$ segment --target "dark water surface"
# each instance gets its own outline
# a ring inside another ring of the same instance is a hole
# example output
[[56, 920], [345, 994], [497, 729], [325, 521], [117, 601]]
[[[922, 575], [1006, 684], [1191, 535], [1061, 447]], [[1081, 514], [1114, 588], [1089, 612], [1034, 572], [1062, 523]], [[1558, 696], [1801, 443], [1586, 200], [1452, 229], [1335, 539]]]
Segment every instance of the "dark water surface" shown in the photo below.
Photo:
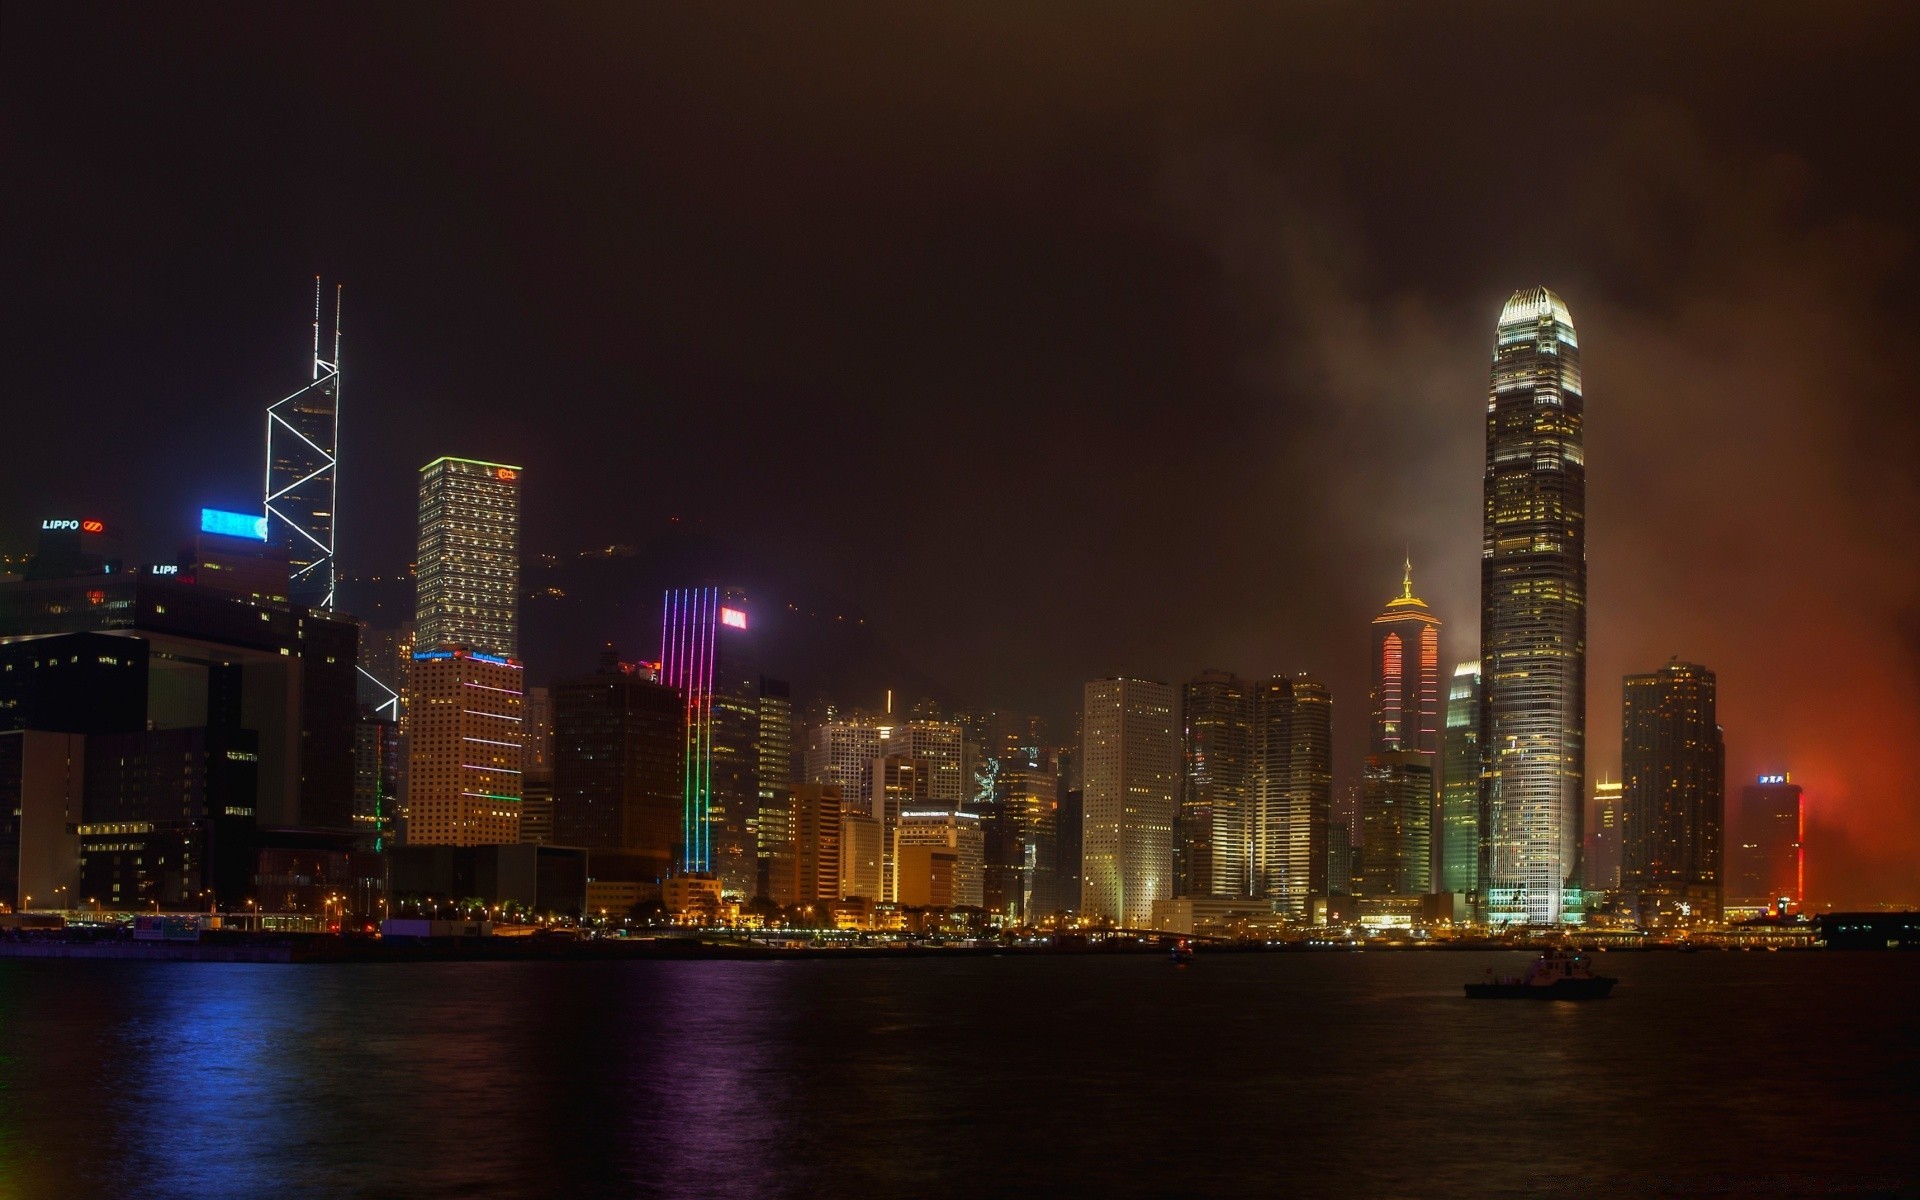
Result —
[[0, 1196], [128, 1196], [957, 1196], [1920, 1195], [1920, 954], [1615, 954], [1601, 960], [1623, 982], [1612, 1000], [1579, 1005], [1464, 1001], [1459, 982], [1523, 956], [1457, 953], [1213, 955], [1180, 969], [1155, 956], [750, 963], [279, 965], [0, 960]]

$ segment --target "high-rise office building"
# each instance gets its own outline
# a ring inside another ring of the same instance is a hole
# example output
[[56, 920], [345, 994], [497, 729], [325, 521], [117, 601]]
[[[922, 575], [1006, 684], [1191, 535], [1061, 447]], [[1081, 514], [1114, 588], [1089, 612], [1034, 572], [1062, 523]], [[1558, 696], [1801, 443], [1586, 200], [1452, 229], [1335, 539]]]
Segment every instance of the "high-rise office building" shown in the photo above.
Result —
[[1493, 923], [1557, 924], [1580, 917], [1576, 907], [1584, 786], [1586, 615], [1585, 485], [1582, 390], [1577, 336], [1565, 302], [1544, 287], [1514, 293], [1499, 318], [1487, 404], [1481, 590], [1483, 844], [1480, 874], [1483, 916]]
[[518, 658], [518, 546], [520, 467], [444, 456], [421, 468], [419, 492], [419, 536], [416, 569], [416, 645], [428, 649], [445, 645], [464, 645], [479, 653]]
[[1176, 894], [1184, 896], [1250, 896], [1253, 850], [1254, 691], [1247, 682], [1229, 673], [1209, 670], [1182, 685], [1183, 763], [1176, 843]]
[[891, 724], [883, 743], [877, 752], [923, 762], [928, 776], [928, 794], [936, 806], [960, 808], [969, 802], [963, 759], [963, 729], [958, 723], [929, 719], [913, 719]]
[[359, 711], [355, 688], [358, 627], [351, 619], [334, 613], [242, 597], [171, 578], [117, 571], [64, 578], [43, 578], [0, 584], [0, 638], [92, 631], [146, 642], [167, 686], [155, 688], [144, 721], [151, 730], [207, 725], [206, 712], [189, 698], [204, 694], [219, 667], [239, 669], [247, 727], [260, 735], [255, 818], [261, 829], [354, 831], [354, 740]]
[[1802, 788], [1783, 773], [1769, 773], [1743, 788], [1737, 819], [1733, 820], [1736, 844], [1735, 861], [1729, 864], [1728, 908], [1738, 907], [1746, 911], [1800, 912], [1805, 898], [1804, 799]]
[[1424, 895], [1431, 891], [1431, 860], [1430, 849], [1434, 755], [1413, 751], [1375, 753], [1367, 757], [1363, 779], [1360, 884], [1360, 895], [1370, 900]]
[[[550, 778], [554, 769], [554, 715], [552, 689], [547, 687], [529, 687], [523, 699], [523, 773], [526, 778]], [[617, 657], [609, 650], [602, 660], [617, 665]]]
[[1278, 901], [1280, 912], [1297, 919], [1310, 915], [1312, 897], [1327, 894], [1327, 830], [1332, 811], [1331, 702], [1325, 687], [1308, 675], [1293, 677], [1275, 676], [1253, 685], [1253, 761], [1250, 781], [1254, 805], [1253, 882], [1256, 895]]
[[874, 760], [869, 770], [870, 794], [862, 809], [880, 821], [883, 841], [883, 873], [882, 898], [891, 901], [897, 899], [896, 875], [893, 857], [894, 836], [901, 812], [914, 809], [925, 810], [933, 807], [931, 788], [933, 772], [925, 761], [889, 754]]
[[518, 661], [457, 645], [416, 650], [411, 673], [411, 697], [406, 844], [463, 846], [517, 844], [521, 840], [520, 819], [523, 705], [523, 671]]
[[792, 904], [806, 907], [841, 899], [843, 817], [846, 811], [844, 800], [837, 785], [789, 784], [790, 809], [788, 822], [791, 835], [793, 873]]
[[847, 716], [828, 720], [813, 727], [803, 760], [806, 782], [839, 787], [849, 803], [865, 808], [873, 791], [873, 763], [886, 752], [881, 723], [869, 717]]
[[336, 307], [330, 360], [322, 357], [321, 325], [322, 287], [316, 276], [311, 382], [268, 407], [264, 501], [266, 541], [284, 550], [291, 576], [289, 594], [295, 604], [326, 610], [333, 609], [336, 597], [335, 535], [338, 506], [338, 482], [341, 288], [336, 287]]
[[1055, 821], [1056, 849], [1055, 903], [1053, 911], [1078, 913], [1081, 909], [1083, 890], [1083, 872], [1084, 792], [1079, 788], [1065, 789], [1067, 775], [1063, 769], [1061, 778], [1062, 788]]
[[1014, 919], [1031, 922], [1059, 909], [1055, 886], [1057, 841], [1056, 822], [1058, 773], [1054, 764], [1040, 751], [1022, 751], [1003, 758], [996, 776], [996, 794], [990, 809], [984, 814], [985, 862], [984, 904], [988, 909]]
[[553, 732], [553, 843], [628, 856], [627, 874], [654, 882], [664, 879], [681, 859], [686, 707], [679, 691], [658, 682], [649, 666], [622, 663], [609, 652], [595, 675], [559, 680], [551, 688]]
[[1287, 894], [1288, 852], [1293, 842], [1287, 804], [1292, 745], [1292, 682], [1287, 677], [1277, 675], [1252, 684], [1253, 730], [1250, 776], [1252, 840], [1251, 886], [1255, 897], [1278, 898]]
[[354, 769], [352, 821], [361, 847], [376, 851], [383, 850], [395, 834], [397, 782], [399, 774], [400, 741], [397, 723], [370, 711], [363, 712], [356, 723], [353, 753]]
[[1437, 756], [1441, 753], [1442, 706], [1439, 649], [1440, 620], [1412, 591], [1410, 558], [1405, 567], [1402, 592], [1373, 620], [1371, 628], [1371, 699], [1373, 707], [1369, 753], [1418, 753]]
[[1252, 787], [1256, 811], [1254, 879], [1259, 896], [1277, 901], [1279, 912], [1297, 920], [1311, 916], [1313, 898], [1329, 894], [1328, 830], [1332, 814], [1332, 698], [1323, 684], [1307, 674], [1290, 678], [1277, 676], [1254, 685], [1254, 766]]
[[681, 872], [716, 875], [728, 895], [751, 896], [757, 888], [758, 854], [750, 822], [760, 805], [758, 747], [761, 701], [758, 663], [751, 637], [749, 609], [744, 594], [735, 589], [704, 587], [668, 590], [664, 598], [660, 681], [680, 690], [686, 704]]
[[1724, 748], [1716, 711], [1715, 673], [1702, 666], [1673, 660], [1656, 672], [1625, 677], [1622, 734], [1622, 885], [1644, 926], [1718, 922], [1723, 904]]
[[[984, 903], [984, 874], [985, 840], [979, 816], [969, 812], [934, 809], [927, 811], [904, 811], [895, 833], [894, 858], [899, 863], [905, 846], [931, 846], [955, 851], [952, 902], [955, 907], [982, 907]], [[899, 884], [900, 891], [905, 894], [917, 891], [903, 879]]]
[[1583, 848], [1583, 883], [1588, 890], [1598, 893], [1611, 893], [1619, 890], [1621, 883], [1622, 851], [1621, 840], [1622, 831], [1621, 810], [1623, 783], [1603, 779], [1595, 782], [1586, 824]]
[[529, 687], [523, 697], [521, 831], [522, 845], [562, 845], [555, 836], [554, 775], [555, 751], [553, 693], [549, 687]]
[[878, 817], [847, 807], [842, 813], [841, 854], [841, 877], [839, 898], [877, 900], [881, 899], [883, 849], [882, 844], [882, 824]]
[[1084, 799], [1082, 912], [1088, 917], [1128, 928], [1149, 928], [1153, 902], [1173, 897], [1173, 840], [1179, 752], [1174, 723], [1174, 692], [1168, 684], [1135, 679], [1107, 679], [1085, 685], [1083, 717]]
[[1480, 794], [1480, 756], [1478, 747], [1481, 681], [1478, 661], [1457, 664], [1449, 687], [1443, 739], [1442, 797], [1440, 819], [1437, 827], [1439, 891], [1466, 895], [1478, 890]]
[[762, 676], [760, 683], [756, 757], [759, 806], [753, 832], [757, 856], [757, 893], [783, 906], [792, 904], [792, 847], [788, 785], [792, 782], [793, 710], [789, 686], [785, 681]]

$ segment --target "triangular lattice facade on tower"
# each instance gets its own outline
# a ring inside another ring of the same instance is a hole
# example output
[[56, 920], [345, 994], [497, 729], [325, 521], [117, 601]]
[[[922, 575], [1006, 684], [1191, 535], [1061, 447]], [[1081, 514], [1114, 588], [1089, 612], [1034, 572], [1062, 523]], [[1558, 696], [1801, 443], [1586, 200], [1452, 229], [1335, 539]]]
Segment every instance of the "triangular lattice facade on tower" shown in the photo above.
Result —
[[267, 409], [267, 456], [264, 502], [270, 542], [288, 550], [293, 602], [331, 610], [336, 598], [335, 541], [337, 489], [340, 362], [340, 290], [337, 286], [332, 358], [321, 358], [321, 283], [316, 276], [313, 340], [312, 381]]

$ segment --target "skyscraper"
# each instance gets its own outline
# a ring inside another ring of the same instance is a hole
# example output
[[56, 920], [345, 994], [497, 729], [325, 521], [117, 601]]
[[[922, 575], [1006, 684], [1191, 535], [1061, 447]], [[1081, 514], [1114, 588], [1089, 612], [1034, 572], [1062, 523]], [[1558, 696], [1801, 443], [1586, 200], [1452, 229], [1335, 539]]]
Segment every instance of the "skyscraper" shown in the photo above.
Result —
[[873, 764], [885, 751], [880, 724], [869, 718], [856, 716], [831, 719], [815, 726], [803, 756], [803, 765], [807, 782], [839, 787], [848, 803], [864, 810], [873, 791], [872, 775]]
[[[984, 836], [978, 816], [974, 813], [934, 809], [929, 811], [904, 811], [895, 832], [894, 859], [901, 861], [903, 848], [911, 846], [932, 846], [955, 851], [951, 899], [954, 906], [979, 907], [984, 904]], [[897, 886], [903, 894], [918, 892], [903, 877]]]
[[1245, 681], [1225, 672], [1208, 670], [1182, 686], [1183, 766], [1176, 843], [1176, 894], [1186, 896], [1249, 896], [1252, 859], [1251, 782], [1254, 731], [1252, 690]]
[[792, 889], [790, 803], [788, 788], [792, 780], [792, 748], [793, 712], [789, 686], [784, 680], [761, 677], [757, 733], [757, 782], [759, 806], [754, 828], [754, 840], [757, 852], [757, 893], [783, 906], [793, 904]]
[[1565, 302], [1544, 287], [1517, 292], [1506, 303], [1498, 323], [1487, 405], [1481, 588], [1483, 845], [1481, 866], [1482, 912], [1493, 923], [1555, 924], [1577, 917], [1567, 892], [1577, 888], [1584, 785], [1586, 581], [1583, 403], [1577, 337]]
[[482, 653], [512, 658], [518, 657], [518, 510], [520, 467], [444, 456], [421, 468], [419, 495], [419, 536], [416, 575], [417, 600], [416, 645], [425, 648], [462, 644]]
[[1402, 592], [1372, 621], [1371, 698], [1373, 706], [1370, 753], [1378, 754], [1410, 752], [1438, 756], [1441, 750], [1441, 693], [1439, 659], [1439, 618], [1412, 592], [1410, 558], [1405, 567]]
[[338, 477], [341, 289], [337, 287], [331, 359], [321, 358], [321, 281], [316, 276], [311, 382], [268, 407], [264, 504], [268, 542], [285, 550], [291, 574], [289, 596], [294, 603], [327, 610], [334, 606], [336, 589], [335, 540]]
[[790, 810], [788, 824], [791, 836], [793, 881], [785, 890], [791, 890], [794, 905], [808, 907], [841, 899], [843, 818], [846, 810], [838, 785], [789, 784]]
[[632, 855], [638, 876], [660, 881], [681, 861], [685, 704], [677, 690], [658, 683], [649, 667], [623, 663], [609, 650], [596, 674], [557, 681], [552, 688], [552, 749], [553, 840], [556, 844]]
[[930, 794], [932, 772], [926, 761], [889, 753], [874, 760], [869, 768], [870, 794], [864, 805], [855, 805], [876, 818], [882, 826], [883, 877], [881, 897], [889, 902], [897, 899], [896, 873], [893, 855], [894, 836], [901, 812], [911, 809], [926, 810], [934, 805]]
[[963, 767], [963, 729], [958, 723], [928, 719], [915, 719], [893, 724], [887, 732], [884, 743], [877, 752], [923, 762], [928, 776], [928, 793], [935, 805], [959, 809], [969, 801]]
[[668, 590], [664, 596], [660, 681], [681, 691], [686, 706], [681, 871], [687, 874], [712, 873], [728, 894], [751, 896], [755, 890], [759, 858], [748, 826], [759, 805], [758, 758], [760, 678], [750, 636], [750, 622], [744, 594], [734, 589], [704, 587]]
[[1360, 895], [1371, 900], [1424, 895], [1431, 891], [1431, 858], [1430, 851], [1434, 756], [1415, 751], [1383, 752], [1367, 756], [1363, 775]]
[[1329, 894], [1329, 825], [1332, 814], [1332, 764], [1331, 697], [1324, 685], [1305, 673], [1291, 678], [1276, 676], [1253, 686], [1253, 789], [1255, 806], [1254, 879], [1258, 895], [1279, 902], [1279, 911], [1297, 920], [1311, 917], [1314, 898]]
[[1587, 821], [1583, 847], [1583, 870], [1585, 887], [1597, 893], [1616, 893], [1621, 885], [1622, 859], [1622, 782], [1603, 779], [1595, 782]]
[[1173, 898], [1173, 831], [1178, 770], [1178, 742], [1174, 727], [1174, 693], [1167, 684], [1133, 679], [1110, 679], [1088, 683], [1084, 688], [1083, 733], [1084, 761], [1083, 914], [1127, 928], [1149, 928], [1154, 900]]
[[1478, 889], [1480, 790], [1480, 757], [1478, 747], [1481, 679], [1478, 661], [1457, 664], [1449, 691], [1444, 730], [1441, 817], [1438, 828], [1439, 890], [1448, 893], [1473, 893]]
[[1055, 766], [1038, 751], [1019, 751], [1002, 759], [996, 778], [996, 796], [984, 822], [986, 869], [984, 904], [991, 910], [1029, 922], [1052, 913], [1058, 907], [1054, 890], [1058, 772]]
[[523, 671], [518, 661], [461, 646], [445, 645], [416, 651], [412, 668], [406, 844], [462, 846], [512, 844], [520, 842]]
[[1716, 712], [1716, 681], [1713, 672], [1700, 665], [1675, 660], [1653, 673], [1625, 677], [1622, 735], [1622, 887], [1634, 904], [1644, 926], [1719, 921], [1723, 897], [1724, 749]]
[[1291, 741], [1285, 799], [1285, 843], [1283, 911], [1301, 917], [1311, 912], [1313, 898], [1329, 894], [1329, 828], [1332, 814], [1333, 780], [1332, 702], [1330, 692], [1322, 682], [1303, 673], [1292, 679]]
[[1737, 904], [1748, 911], [1775, 909], [1792, 912], [1802, 909], [1805, 893], [1804, 850], [1804, 800], [1802, 788], [1783, 773], [1759, 775], [1757, 781], [1743, 788], [1740, 810], [1733, 824], [1737, 835], [1735, 861], [1729, 864], [1729, 908]]

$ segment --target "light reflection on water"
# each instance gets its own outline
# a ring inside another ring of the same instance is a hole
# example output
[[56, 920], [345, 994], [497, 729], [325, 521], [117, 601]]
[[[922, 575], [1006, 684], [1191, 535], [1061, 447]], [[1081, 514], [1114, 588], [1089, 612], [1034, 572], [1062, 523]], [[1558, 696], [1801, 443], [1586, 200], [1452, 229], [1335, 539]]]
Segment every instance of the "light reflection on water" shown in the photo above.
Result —
[[943, 1195], [1494, 1195], [1800, 1192], [1912, 1195], [1920, 1181], [1910, 1115], [1920, 1103], [1920, 955], [1609, 955], [1604, 963], [1624, 980], [1614, 999], [1590, 1005], [1466, 1003], [1456, 989], [1498, 959], [1474, 954], [1204, 956], [1185, 970], [1152, 956], [839, 962], [279, 966], [0, 960], [0, 1196]]

